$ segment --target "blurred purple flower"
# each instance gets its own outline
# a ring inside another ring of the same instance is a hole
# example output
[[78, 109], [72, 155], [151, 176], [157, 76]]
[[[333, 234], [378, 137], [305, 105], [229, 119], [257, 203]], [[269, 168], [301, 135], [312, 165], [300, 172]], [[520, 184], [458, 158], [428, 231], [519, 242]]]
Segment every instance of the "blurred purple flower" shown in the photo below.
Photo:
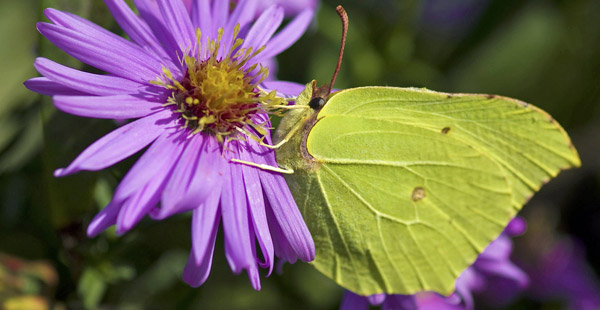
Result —
[[346, 291], [340, 308], [342, 310], [366, 310], [370, 308], [370, 306], [381, 306], [381, 310], [408, 310], [417, 309], [416, 299], [414, 295], [392, 295], [380, 294], [368, 296], [361, 296], [349, 291]]
[[[37, 23], [39, 32], [65, 52], [81, 61], [108, 73], [101, 75], [79, 71], [40, 57], [33, 64], [43, 76], [24, 82], [28, 89], [51, 96], [57, 109], [79, 116], [122, 120], [136, 118], [101, 138], [86, 149], [67, 167], [54, 171], [57, 178], [83, 170], [102, 170], [148, 147], [116, 188], [112, 201], [93, 219], [88, 228], [88, 235], [93, 237], [114, 224], [118, 234], [124, 234], [146, 215], [156, 219], [163, 219], [173, 214], [192, 210], [192, 249], [183, 279], [192, 286], [199, 286], [206, 280], [210, 271], [218, 225], [223, 222], [226, 256], [232, 270], [236, 273], [246, 270], [255, 289], [260, 289], [259, 266], [272, 271], [275, 255], [287, 261], [311, 261], [314, 257], [314, 243], [281, 174], [231, 162], [235, 159], [277, 167], [273, 152], [257, 143], [258, 139], [270, 143], [268, 107], [284, 102], [276, 93], [297, 95], [303, 87], [294, 83], [276, 81], [262, 82], [263, 93], [256, 85], [264, 80], [269, 71], [261, 65], [294, 43], [303, 33], [312, 19], [313, 9], [305, 9], [283, 29], [276, 33], [284, 18], [283, 7], [270, 6], [256, 18], [257, 0], [242, 0], [232, 9], [228, 1], [195, 0], [189, 3], [189, 12], [182, 1], [158, 0], [133, 0], [141, 16], [136, 15], [123, 0], [104, 0], [114, 18], [131, 40], [124, 39], [78, 16], [52, 9], [44, 10], [51, 23]], [[260, 247], [261, 254], [257, 254], [256, 245]]]
[[489, 5], [490, 0], [426, 0], [423, 5], [422, 14], [421, 25], [429, 36], [436, 34], [441, 38], [448, 40], [455, 40], [459, 39], [477, 23], [482, 15]]
[[533, 297], [540, 300], [545, 300], [566, 301], [567, 309], [578, 310], [593, 310], [600, 309], [600, 284], [592, 269], [586, 262], [585, 258], [584, 247], [573, 239], [565, 238], [555, 244], [551, 250], [534, 266], [527, 271], [531, 277], [531, 281], [530, 292]]
[[460, 275], [455, 284], [455, 292], [447, 298], [434, 293], [426, 292], [413, 295], [389, 295], [381, 294], [364, 297], [346, 291], [340, 310], [360, 310], [367, 309], [371, 306], [381, 305], [383, 310], [391, 309], [398, 310], [470, 310], [474, 309], [473, 300], [473, 293], [484, 294], [493, 300], [496, 305], [507, 302], [527, 287], [529, 281], [527, 275], [510, 261], [513, 246], [510, 237], [522, 234], [525, 230], [525, 221], [518, 217], [512, 220], [501, 235], [495, 240], [480, 254], [475, 262]]

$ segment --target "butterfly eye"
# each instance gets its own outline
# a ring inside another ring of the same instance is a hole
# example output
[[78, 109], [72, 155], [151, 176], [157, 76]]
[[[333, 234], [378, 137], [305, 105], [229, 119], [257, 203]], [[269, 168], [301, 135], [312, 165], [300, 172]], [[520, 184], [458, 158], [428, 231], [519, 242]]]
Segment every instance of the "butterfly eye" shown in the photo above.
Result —
[[324, 106], [325, 102], [325, 100], [321, 97], [315, 97], [311, 99], [309, 103], [310, 108], [314, 110], [318, 110], [322, 108]]

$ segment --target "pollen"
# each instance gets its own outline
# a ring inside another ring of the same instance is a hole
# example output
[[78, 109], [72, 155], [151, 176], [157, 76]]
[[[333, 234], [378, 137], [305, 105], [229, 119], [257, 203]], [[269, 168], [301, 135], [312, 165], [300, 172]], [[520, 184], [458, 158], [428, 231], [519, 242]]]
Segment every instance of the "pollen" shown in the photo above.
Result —
[[163, 68], [163, 74], [158, 80], [150, 82], [168, 88], [172, 93], [165, 105], [176, 105], [175, 113], [179, 113], [183, 124], [194, 134], [203, 132], [214, 136], [221, 144], [225, 138], [230, 138], [242, 132], [254, 132], [254, 138], [264, 136], [267, 131], [263, 124], [255, 123], [257, 113], [276, 113], [277, 108], [287, 103], [285, 99], [277, 96], [275, 91], [267, 93], [259, 89], [258, 85], [268, 76], [268, 68], [258, 64], [252, 64], [252, 59], [265, 48], [242, 47], [244, 41], [237, 37], [239, 30], [239, 24], [234, 28], [233, 35], [228, 51], [224, 53], [221, 43], [224, 32], [223, 28], [219, 28], [217, 39], [207, 38], [203, 49], [200, 29], [196, 30], [196, 41], [195, 52], [188, 53], [181, 61], [185, 74], [182, 80], [175, 79], [169, 68]]

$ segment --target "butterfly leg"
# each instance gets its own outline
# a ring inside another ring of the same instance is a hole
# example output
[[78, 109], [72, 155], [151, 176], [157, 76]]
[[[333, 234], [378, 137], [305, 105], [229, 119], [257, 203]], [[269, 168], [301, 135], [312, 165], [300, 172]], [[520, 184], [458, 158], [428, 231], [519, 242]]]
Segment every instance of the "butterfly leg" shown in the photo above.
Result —
[[232, 162], [243, 164], [249, 166], [258, 168], [263, 170], [277, 172], [285, 174], [293, 174], [294, 170], [290, 169], [286, 169], [278, 167], [276, 167], [264, 164], [258, 164], [253, 162], [245, 161], [237, 159], [230, 159], [231, 163]]
[[310, 108], [309, 106], [305, 105], [272, 105], [271, 108], [275, 108], [288, 109], [290, 110], [295, 109], [306, 109]]
[[247, 130], [239, 128], [236, 128], [239, 132], [252, 139], [258, 143], [260, 145], [265, 147], [269, 149], [277, 149], [287, 142], [288, 142], [291, 136], [295, 133], [297, 129], [295, 129], [286, 135], [286, 137], [281, 141], [274, 145], [268, 144], [263, 142], [263, 140], [261, 137], [260, 139], [253, 135], [248, 132]]
[[[282, 99], [288, 104], [271, 105], [267, 105], [269, 109], [283, 109], [287, 110], [298, 109], [307, 109], [310, 107], [306, 105], [289, 105], [289, 101], [290, 102], [297, 101], [297, 97], [279, 97]], [[268, 95], [269, 93], [264, 89], [259, 86], [257, 88], [262, 95]]]
[[267, 144], [261, 141], [257, 142], [259, 143], [259, 145], [266, 147], [270, 149], [276, 149], [280, 147], [288, 141], [287, 137], [278, 143], [274, 145]]

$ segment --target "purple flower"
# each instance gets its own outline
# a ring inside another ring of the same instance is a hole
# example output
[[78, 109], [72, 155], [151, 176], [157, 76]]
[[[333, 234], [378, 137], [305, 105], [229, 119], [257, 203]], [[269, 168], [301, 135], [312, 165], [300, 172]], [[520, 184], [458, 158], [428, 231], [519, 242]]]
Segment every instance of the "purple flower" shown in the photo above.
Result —
[[380, 294], [368, 296], [361, 296], [349, 291], [346, 291], [340, 308], [342, 310], [367, 310], [371, 306], [381, 306], [382, 310], [407, 310], [418, 309], [414, 295], [392, 295]]
[[531, 276], [531, 286], [529, 291], [534, 298], [542, 301], [547, 300], [562, 301], [566, 302], [567, 309], [587, 310], [600, 309], [600, 284], [592, 269], [587, 263], [585, 259], [585, 253], [583, 245], [571, 238], [565, 237], [552, 246], [552, 247], [539, 261], [536, 265], [528, 268], [529, 273]]
[[473, 293], [484, 294], [495, 304], [505, 303], [526, 288], [529, 282], [527, 275], [509, 260], [512, 252], [512, 242], [510, 237], [522, 234], [525, 230], [525, 220], [517, 217], [511, 221], [502, 234], [495, 240], [478, 256], [477, 260], [460, 275], [455, 284], [455, 293], [448, 297], [444, 297], [434, 293], [425, 292], [413, 295], [389, 295], [381, 294], [364, 297], [350, 292], [346, 293], [340, 309], [345, 310], [359, 310], [368, 309], [370, 305], [382, 305], [382, 309], [409, 310], [415, 309], [424, 310], [474, 310], [473, 299]]
[[424, 2], [422, 12], [422, 27], [431, 34], [437, 34], [442, 38], [456, 40], [464, 36], [478, 21], [489, 5], [491, 1], [487, 0], [428, 0]]
[[159, 0], [134, 0], [139, 16], [122, 0], [104, 0], [114, 18], [131, 40], [126, 40], [78, 16], [52, 9], [44, 10], [51, 23], [37, 23], [38, 30], [51, 42], [75, 58], [109, 74], [101, 75], [79, 71], [40, 57], [33, 64], [43, 76], [24, 82], [28, 88], [39, 93], [53, 96], [54, 105], [60, 110], [79, 116], [122, 120], [133, 119], [89, 146], [68, 167], [54, 171], [57, 178], [80, 171], [104, 169], [148, 147], [117, 187], [111, 202], [93, 219], [88, 228], [88, 235], [93, 237], [114, 224], [118, 234], [124, 234], [146, 215], [156, 219], [163, 219], [173, 214], [192, 210], [192, 249], [183, 279], [192, 286], [200, 286], [209, 274], [219, 222], [223, 224], [226, 258], [235, 274], [246, 270], [255, 289], [260, 289], [258, 266], [272, 271], [275, 255], [288, 262], [314, 260], [314, 244], [281, 173], [258, 168], [278, 167], [273, 152], [261, 144], [270, 142], [268, 113], [286, 101], [276, 94], [297, 94], [303, 87], [293, 83], [265, 80], [269, 70], [262, 65], [295, 42], [302, 34], [312, 19], [313, 9], [304, 10], [284, 28], [276, 33], [284, 18], [283, 8], [270, 6], [256, 18], [257, 0], [242, 0], [232, 9], [228, 1], [193, 0], [187, 10], [183, 1]]

